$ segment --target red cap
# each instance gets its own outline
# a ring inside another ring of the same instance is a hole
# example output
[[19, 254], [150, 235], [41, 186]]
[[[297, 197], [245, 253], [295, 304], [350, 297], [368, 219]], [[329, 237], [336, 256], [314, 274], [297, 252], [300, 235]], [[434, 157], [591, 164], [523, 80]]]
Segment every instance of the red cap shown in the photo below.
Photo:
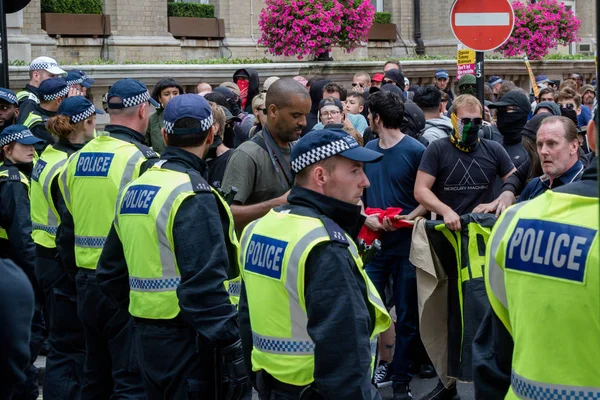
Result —
[[377, 73], [372, 77], [371, 81], [380, 82], [382, 82], [384, 77], [384, 74], [382, 73]]

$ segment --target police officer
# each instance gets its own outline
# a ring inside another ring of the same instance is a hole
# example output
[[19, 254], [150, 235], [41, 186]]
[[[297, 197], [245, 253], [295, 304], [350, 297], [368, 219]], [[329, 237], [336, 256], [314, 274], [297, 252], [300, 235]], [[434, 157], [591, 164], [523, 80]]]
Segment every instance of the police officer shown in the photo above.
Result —
[[381, 154], [360, 146], [353, 137], [340, 130], [325, 130], [311, 131], [298, 141], [291, 152], [291, 167], [295, 174], [295, 183], [288, 198], [289, 204], [273, 209], [264, 217], [248, 225], [243, 234], [241, 242], [242, 277], [243, 281], [240, 303], [240, 321], [246, 363], [261, 399], [381, 399], [371, 382], [377, 336], [389, 327], [391, 320], [375, 288], [364, 271], [355, 240], [364, 222], [358, 202], [369, 183], [362, 169], [363, 163], [381, 160]]
[[17, 96], [21, 113], [26, 115], [31, 111], [32, 111], [35, 105], [40, 103], [38, 89], [41, 83], [46, 79], [58, 77], [64, 77], [68, 74], [59, 67], [58, 63], [53, 58], [42, 56], [33, 60], [29, 66], [29, 74], [30, 80], [23, 90], [18, 92]]
[[89, 90], [95, 82], [95, 80], [89, 77], [84, 71], [80, 70], [70, 70], [65, 79], [70, 91], [69, 95], [80, 95], [86, 97], [88, 88]]
[[33, 365], [43, 342], [43, 326], [40, 303], [41, 297], [34, 271], [35, 259], [35, 247], [31, 235], [31, 226], [29, 188], [30, 184], [28, 175], [30, 174], [35, 151], [33, 146], [40, 141], [24, 125], [13, 125], [0, 132], [0, 157], [2, 161], [0, 168], [0, 258], [9, 258], [22, 269], [28, 277], [36, 293], [36, 307], [33, 326], [29, 328], [32, 332], [30, 344], [30, 359], [25, 369], [27, 379], [25, 383], [18, 386], [14, 394], [15, 398], [37, 398], [38, 389], [37, 380], [37, 370]]
[[[475, 393], [477, 398], [493, 399], [549, 399], [553, 398], [578, 399], [600, 399], [600, 315], [597, 310], [600, 300], [600, 258], [597, 165], [595, 160], [585, 171], [581, 180], [546, 192], [533, 200], [517, 204], [504, 212], [496, 224], [488, 243], [485, 272], [486, 288], [492, 306], [479, 329], [473, 345]], [[593, 121], [588, 129], [588, 139], [595, 149]]]
[[97, 269], [98, 283], [126, 312], [127, 308], [135, 320], [138, 350], [146, 393], [149, 399], [241, 399], [250, 388], [244, 365], [235, 307], [231, 302], [224, 284], [228, 277], [228, 267], [237, 267], [239, 249], [228, 204], [204, 180], [209, 168], [204, 160], [218, 128], [214, 123], [210, 105], [203, 97], [191, 94], [174, 97], [167, 105], [164, 114], [163, 138], [167, 146], [157, 164], [127, 186], [118, 200], [115, 220]]
[[143, 397], [143, 390], [135, 348], [132, 320], [127, 311], [118, 309], [101, 291], [96, 282], [95, 270], [113, 219], [118, 196], [127, 183], [138, 177], [157, 157], [156, 153], [143, 144], [149, 116], [149, 102], [155, 105], [144, 84], [132, 79], [123, 79], [114, 84], [108, 94], [108, 105], [112, 124], [105, 127], [110, 136], [99, 136], [93, 139], [77, 153], [71, 156], [59, 176], [59, 185], [65, 206], [59, 205], [61, 224], [57, 237], [57, 246], [61, 260], [68, 271], [76, 273], [78, 315], [84, 327], [86, 350], [82, 391], [82, 399], [117, 397], [123, 399]]
[[75, 96], [64, 100], [60, 105], [56, 116], [50, 118], [47, 123], [49, 131], [58, 137], [57, 143], [46, 148], [37, 161], [31, 177], [31, 215], [33, 226], [33, 238], [36, 244], [36, 275], [44, 294], [46, 323], [51, 351], [47, 354], [43, 386], [44, 396], [57, 399], [70, 399], [78, 397], [81, 385], [85, 352], [85, 343], [82, 326], [77, 316], [76, 291], [74, 280], [67, 274], [58, 257], [56, 246], [56, 234], [60, 221], [55, 200], [59, 198], [58, 176], [68, 157], [83, 147], [86, 142], [94, 137], [95, 115], [104, 113], [83, 97]]
[[14, 124], [19, 114], [18, 102], [15, 93], [9, 89], [4, 88], [0, 88], [0, 131]]
[[55, 140], [53, 136], [47, 129], [46, 124], [49, 118], [55, 115], [61, 102], [67, 97], [69, 90], [67, 83], [63, 78], [51, 78], [42, 82], [38, 90], [40, 103], [35, 105], [31, 111], [26, 115], [20, 114], [19, 121], [23, 121], [22, 123], [31, 130], [32, 133], [42, 141], [36, 145], [37, 155], [41, 154], [48, 145], [54, 144]]

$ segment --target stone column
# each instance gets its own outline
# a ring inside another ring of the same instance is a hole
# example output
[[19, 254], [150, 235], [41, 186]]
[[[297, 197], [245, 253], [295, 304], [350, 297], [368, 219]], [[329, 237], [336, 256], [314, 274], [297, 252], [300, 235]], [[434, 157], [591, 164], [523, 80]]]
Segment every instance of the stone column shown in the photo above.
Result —
[[171, 36], [168, 31], [167, 0], [147, 0], [142, 2], [127, 0], [104, 0], [104, 12], [111, 17], [111, 23], [112, 35], [108, 38], [109, 58], [117, 62], [132, 61], [144, 61], [175, 60], [181, 57], [180, 42]]
[[31, 40], [22, 34], [23, 23], [23, 10], [7, 15], [8, 52], [9, 60], [14, 61], [19, 60], [28, 63], [31, 61]]

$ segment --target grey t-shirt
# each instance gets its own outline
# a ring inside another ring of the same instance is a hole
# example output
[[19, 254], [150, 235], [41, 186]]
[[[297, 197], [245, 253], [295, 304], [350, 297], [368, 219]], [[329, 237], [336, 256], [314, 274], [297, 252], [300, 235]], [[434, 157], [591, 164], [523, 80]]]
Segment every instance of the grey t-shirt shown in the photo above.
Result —
[[[222, 183], [222, 187], [226, 193], [232, 187], [236, 187], [239, 191], [233, 199], [245, 205], [257, 204], [281, 196], [291, 188], [288, 184], [283, 171], [277, 172], [269, 155], [266, 151], [253, 141], [249, 140], [242, 144], [234, 151], [229, 160], [226, 168]], [[280, 149], [284, 157], [285, 162], [290, 163], [290, 148], [284, 149]], [[262, 131], [256, 134], [262, 138]]]

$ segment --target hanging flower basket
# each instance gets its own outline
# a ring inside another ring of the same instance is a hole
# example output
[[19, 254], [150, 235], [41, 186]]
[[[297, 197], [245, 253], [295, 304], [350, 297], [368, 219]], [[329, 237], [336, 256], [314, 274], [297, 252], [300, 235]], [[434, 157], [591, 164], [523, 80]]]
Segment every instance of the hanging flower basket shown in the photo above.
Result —
[[271, 54], [281, 56], [296, 56], [300, 59], [305, 56], [310, 55], [317, 57], [324, 53], [328, 53], [333, 46], [338, 46], [350, 52], [368, 39], [368, 34], [371, 27], [374, 13], [374, 8], [369, 0], [303, 0], [299, 1], [281, 0], [267, 0], [259, 18], [259, 26], [262, 33], [259, 43], [267, 48]]
[[525, 4], [518, 0], [512, 3], [515, 14], [515, 26], [511, 36], [505, 44], [496, 50], [507, 57], [526, 55], [530, 60], [539, 60], [548, 54], [551, 49], [555, 49], [560, 45], [568, 45], [579, 40], [577, 33], [581, 23], [575, 16], [571, 10], [567, 9], [562, 1], [552, 0], [540, 0], [533, 4]]

